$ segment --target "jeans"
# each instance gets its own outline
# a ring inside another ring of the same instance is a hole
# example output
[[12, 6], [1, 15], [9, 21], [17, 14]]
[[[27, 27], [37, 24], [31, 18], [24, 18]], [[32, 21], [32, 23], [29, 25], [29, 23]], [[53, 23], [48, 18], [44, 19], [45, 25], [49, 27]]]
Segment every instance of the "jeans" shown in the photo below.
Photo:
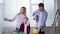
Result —
[[39, 34], [45, 34], [45, 32], [41, 32], [41, 30], [40, 28]]
[[19, 34], [23, 34], [23, 33], [22, 31], [21, 33], [19, 28], [16, 28], [16, 32]]

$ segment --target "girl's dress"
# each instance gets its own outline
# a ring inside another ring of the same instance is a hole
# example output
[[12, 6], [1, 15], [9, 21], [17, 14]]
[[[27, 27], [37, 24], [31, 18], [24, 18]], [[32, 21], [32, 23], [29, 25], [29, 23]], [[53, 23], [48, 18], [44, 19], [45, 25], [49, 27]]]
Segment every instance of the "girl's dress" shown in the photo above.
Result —
[[26, 24], [22, 23], [20, 27], [20, 32], [21, 32], [24, 33], [22, 32], [29, 34], [30, 32], [30, 24]]

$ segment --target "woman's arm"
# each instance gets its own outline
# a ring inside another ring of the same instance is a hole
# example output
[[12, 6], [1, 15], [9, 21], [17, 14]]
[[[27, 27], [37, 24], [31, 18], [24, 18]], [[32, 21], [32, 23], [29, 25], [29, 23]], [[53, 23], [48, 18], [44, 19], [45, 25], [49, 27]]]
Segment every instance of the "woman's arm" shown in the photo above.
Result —
[[11, 19], [4, 18], [5, 21], [9, 21], [12, 22], [16, 19], [17, 15], [13, 18]]
[[4, 18], [5, 21], [8, 21], [13, 22], [14, 20], [15, 19], [10, 19]]

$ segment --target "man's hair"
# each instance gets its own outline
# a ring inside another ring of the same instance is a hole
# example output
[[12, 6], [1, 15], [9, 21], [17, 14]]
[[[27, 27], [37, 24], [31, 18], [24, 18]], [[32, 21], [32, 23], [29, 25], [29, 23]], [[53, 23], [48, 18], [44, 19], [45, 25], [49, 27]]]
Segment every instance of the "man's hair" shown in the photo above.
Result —
[[39, 3], [38, 7], [39, 6], [40, 7], [44, 7], [44, 3]]

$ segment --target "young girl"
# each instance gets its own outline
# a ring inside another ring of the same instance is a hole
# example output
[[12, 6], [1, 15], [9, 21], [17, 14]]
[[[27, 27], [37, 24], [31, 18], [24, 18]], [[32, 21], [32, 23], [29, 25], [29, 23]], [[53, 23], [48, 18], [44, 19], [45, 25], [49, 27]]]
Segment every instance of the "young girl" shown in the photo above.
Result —
[[9, 19], [5, 18], [6, 21], [14, 22], [12, 21], [17, 20], [17, 23], [16, 30], [19, 34], [20, 33], [19, 29], [20, 31], [20, 25], [21, 25], [24, 18], [25, 16], [26, 18], [26, 8], [25, 7], [21, 7], [20, 11], [13, 19]]
[[29, 19], [26, 17], [25, 17], [23, 22], [20, 27], [20, 32], [22, 32], [24, 34], [29, 34], [30, 32], [30, 25], [28, 21]]

